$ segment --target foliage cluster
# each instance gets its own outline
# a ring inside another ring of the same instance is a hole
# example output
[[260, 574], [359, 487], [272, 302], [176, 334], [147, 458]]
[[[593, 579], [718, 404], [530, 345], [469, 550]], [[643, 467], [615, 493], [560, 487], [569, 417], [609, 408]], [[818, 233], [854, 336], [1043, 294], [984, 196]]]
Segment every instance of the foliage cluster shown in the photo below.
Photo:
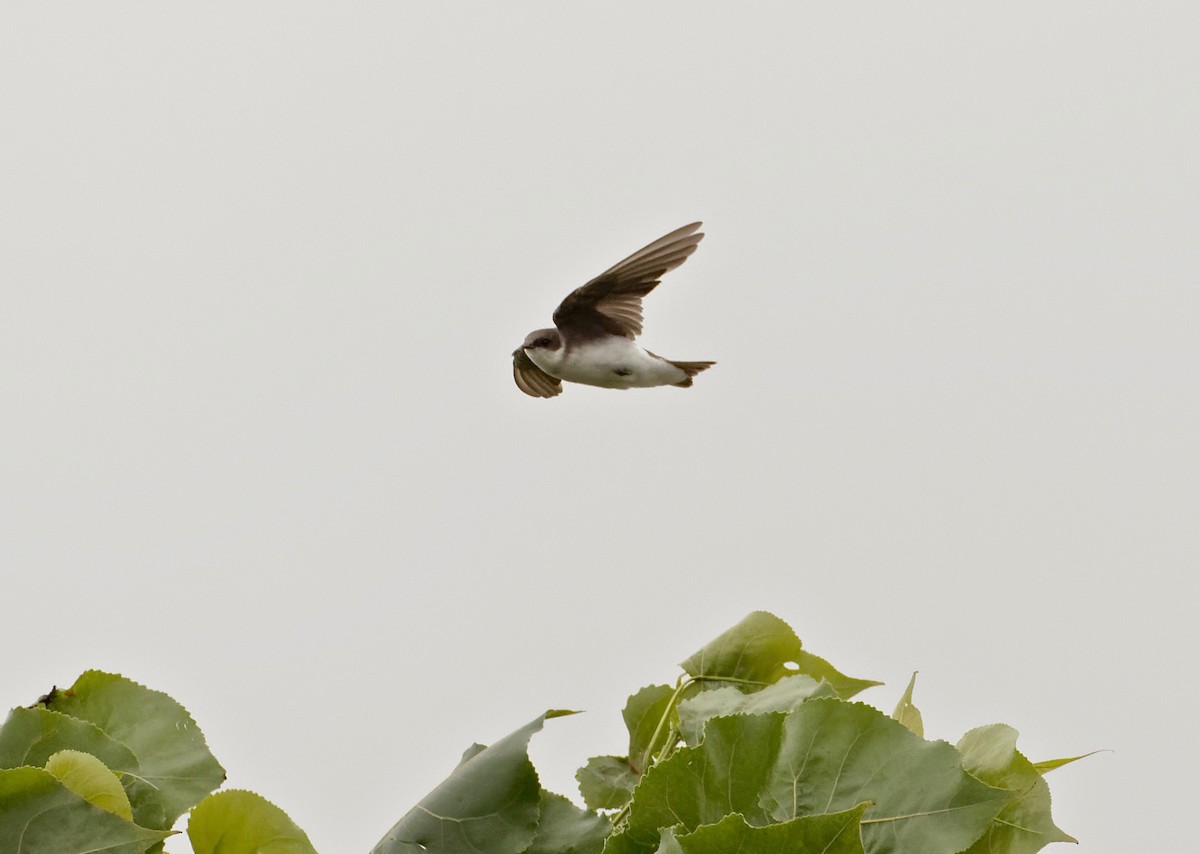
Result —
[[160, 851], [177, 820], [190, 809], [187, 832], [195, 854], [245, 854], [268, 850], [282, 854], [316, 854], [304, 833], [278, 808], [254, 793], [234, 789], [212, 794], [225, 778], [225, 771], [210, 752], [202, 734], [187, 711], [172, 698], [117, 675], [88, 670], [68, 689], [53, 689], [31, 706], [12, 709], [0, 732], [0, 852], [16, 854], [79, 854], [102, 851], [106, 854], [141, 854]]
[[[371, 854], [717, 854], [728, 851], [863, 854], [1033, 854], [1054, 841], [1075, 841], [1053, 823], [1045, 773], [1080, 757], [1033, 763], [1016, 750], [1017, 731], [1000, 723], [969, 731], [956, 745], [925, 738], [911, 680], [891, 716], [852, 699], [877, 682], [849, 677], [806, 649], [788, 625], [767, 612], [754, 612], [685, 660], [676, 683], [646, 686], [630, 696], [622, 714], [629, 734], [626, 754], [593, 757], [576, 773], [586, 809], [543, 789], [528, 755], [529, 740], [549, 719], [573, 713], [550, 710], [491, 746], [472, 745], [449, 777], [396, 823]], [[176, 821], [190, 810], [186, 831], [195, 854], [315, 854], [306, 836], [282, 811], [252, 792], [215, 792], [226, 776], [187, 712], [172, 699], [119, 676], [89, 670], [69, 690], [53, 690], [32, 706], [13, 709], [0, 731], [0, 852], [71, 854], [100, 850], [117, 854], [160, 852]]]

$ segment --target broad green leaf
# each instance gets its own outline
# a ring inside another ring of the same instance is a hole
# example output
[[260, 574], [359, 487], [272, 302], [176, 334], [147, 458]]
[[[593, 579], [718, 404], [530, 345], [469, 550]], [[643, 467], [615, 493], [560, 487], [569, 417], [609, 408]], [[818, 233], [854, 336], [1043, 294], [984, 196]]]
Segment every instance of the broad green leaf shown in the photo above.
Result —
[[144, 828], [90, 803], [70, 790], [44, 769], [28, 767], [0, 770], [0, 851], [24, 854], [142, 854], [157, 845], [170, 834], [166, 831]]
[[61, 750], [49, 757], [44, 768], [70, 790], [90, 803], [129, 821], [133, 820], [131, 806], [125, 791], [116, 775], [100, 760], [90, 754], [74, 750]]
[[129, 748], [109, 736], [95, 724], [41, 707], [12, 709], [0, 732], [0, 768], [27, 765], [42, 767], [51, 754], [64, 749], [79, 750], [97, 757], [109, 768], [118, 774], [131, 804], [135, 823], [147, 827], [166, 829], [165, 817], [167, 812], [162, 793], [156, 786], [145, 780], [137, 758]]
[[659, 724], [670, 712], [670, 704], [675, 691], [670, 685], [649, 685], [628, 698], [622, 714], [630, 735], [628, 756], [635, 772], [640, 774], [646, 766], [646, 758], [655, 754], [666, 742], [670, 729], [670, 719], [660, 728]]
[[865, 801], [871, 801], [863, 822], [864, 847], [873, 854], [957, 854], [978, 839], [1011, 795], [982, 783], [962, 770], [957, 752], [946, 742], [927, 742], [870, 706], [824, 698], [807, 701], [788, 714], [741, 715], [709, 719], [700, 746], [685, 747], [647, 773], [633, 795], [626, 836], [644, 852], [657, 847], [660, 828], [680, 825], [687, 831], [720, 821], [727, 814], [740, 812], [752, 826], [848, 810]]
[[801, 651], [796, 661], [797, 667], [796, 672], [828, 683], [842, 700], [848, 700], [865, 689], [884, 684], [878, 681], [859, 679], [844, 675], [826, 660], [808, 651]]
[[627, 803], [640, 777], [631, 766], [628, 757], [600, 756], [590, 758], [586, 765], [576, 771], [576, 779], [585, 802], [590, 809], [618, 809]]
[[995, 815], [1011, 799], [1008, 792], [987, 786], [963, 771], [957, 751], [945, 741], [927, 741], [868, 705], [815, 699], [790, 714], [785, 721], [784, 753], [788, 763], [777, 768], [763, 804], [770, 804], [773, 819], [782, 820], [809, 814], [849, 809], [862, 801], [872, 801], [863, 818], [863, 841], [867, 851], [903, 854], [952, 854], [963, 850], [980, 836]]
[[897, 720], [918, 736], [924, 737], [923, 721], [920, 711], [913, 703], [912, 697], [917, 673], [914, 672], [904, 693], [898, 703], [892, 715], [893, 719]]
[[534, 841], [526, 854], [599, 854], [612, 828], [608, 819], [595, 813], [580, 809], [565, 797], [542, 790], [540, 801], [541, 813]]
[[373, 854], [450, 854], [463, 853], [514, 854], [526, 851], [533, 842], [541, 812], [540, 805], [541, 789], [536, 772], [528, 757], [528, 743], [533, 734], [540, 731], [546, 719], [570, 713], [552, 710], [486, 748], [475, 752], [470, 751], [448, 777], [400, 820], [373, 849]]
[[132, 751], [109, 736], [95, 724], [41, 707], [28, 708], [19, 707], [12, 709], [0, 731], [0, 768], [12, 768], [24, 766], [44, 766], [49, 757], [61, 750], [79, 750], [97, 757], [113, 770], [127, 774], [137, 774], [137, 760]]
[[[860, 823], [866, 803], [852, 809], [835, 813], [797, 818], [783, 823], [757, 827], [750, 826], [742, 816], [734, 814], [715, 824], [701, 826], [691, 833], [677, 835], [672, 831], [666, 831], [657, 854], [781, 854], [865, 854], [860, 835]], [[674, 847], [666, 846], [667, 837], [673, 839]]]
[[801, 653], [801, 642], [788, 624], [768, 612], [755, 611], [700, 649], [680, 665], [693, 678], [731, 678], [761, 685], [769, 684], [796, 672], [795, 665]]
[[1033, 764], [1016, 750], [1017, 730], [1001, 723], [972, 729], [957, 743], [965, 769], [989, 785], [1008, 790], [1013, 798], [997, 815], [984, 835], [965, 854], [1033, 854], [1052, 842], [1076, 842], [1073, 838], [1057, 827], [1052, 821], [1050, 794], [1047, 784]]
[[682, 735], [687, 745], [694, 746], [702, 740], [704, 723], [714, 717], [736, 714], [756, 714], [770, 712], [788, 712], [813, 696], [829, 696], [834, 693], [829, 685], [804, 675], [787, 676], [758, 692], [746, 693], [733, 686], [727, 686], [699, 693], [679, 703], [678, 713]]
[[195, 854], [317, 854], [306, 834], [280, 808], [254, 792], [242, 790], [227, 790], [207, 796], [191, 811], [186, 831]]
[[1041, 774], [1045, 774], [1051, 771], [1080, 760], [1095, 755], [1102, 751], [1092, 751], [1088, 753], [1076, 756], [1041, 761], [1033, 763], [1033, 767]]
[[168, 830], [176, 819], [224, 781], [226, 773], [207, 748], [203, 735], [187, 711], [167, 694], [149, 689], [122, 676], [87, 670], [70, 689], [55, 691], [47, 700], [46, 706], [50, 709], [94, 724], [138, 757], [138, 768], [131, 771], [114, 764], [114, 769], [127, 773], [136, 773], [156, 794], [144, 798], [132, 787], [127, 787], [137, 820], [147, 826]]
[[643, 854], [650, 850], [632, 841], [626, 831], [613, 832], [608, 838], [602, 850], [602, 854]]
[[730, 679], [742, 682], [751, 690], [773, 683], [787, 676], [800, 674], [827, 681], [842, 699], [847, 699], [868, 687], [882, 683], [847, 677], [822, 658], [803, 650], [801, 642], [790, 626], [770, 613], [756, 611], [706, 645], [681, 664], [682, 668], [694, 678], [702, 680]]
[[784, 714], [774, 713], [761, 715], [743, 715], [715, 718], [708, 721], [704, 739], [698, 747], [684, 747], [646, 773], [633, 795], [626, 831], [630, 841], [640, 846], [638, 850], [651, 851], [658, 845], [660, 829], [680, 825], [676, 832], [690, 832], [702, 825], [715, 824], [731, 813], [741, 814], [753, 824], [760, 825], [771, 821], [770, 813], [759, 804], [782, 749]]

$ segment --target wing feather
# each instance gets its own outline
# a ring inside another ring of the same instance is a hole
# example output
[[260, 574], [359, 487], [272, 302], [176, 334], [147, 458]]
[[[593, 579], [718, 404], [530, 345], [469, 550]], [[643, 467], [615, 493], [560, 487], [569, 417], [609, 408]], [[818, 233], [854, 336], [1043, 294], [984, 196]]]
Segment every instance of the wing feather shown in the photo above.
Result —
[[515, 382], [519, 389], [526, 394], [534, 397], [549, 398], [556, 396], [562, 392], [562, 384], [560, 379], [550, 376], [540, 369], [528, 356], [523, 349], [519, 348], [513, 352], [513, 373]]
[[627, 257], [574, 291], [560, 304], [553, 317], [556, 326], [570, 337], [582, 338], [616, 334], [633, 339], [642, 332], [642, 298], [656, 287], [664, 274], [681, 265], [695, 251], [704, 235], [698, 231], [702, 223], [695, 222], [666, 234]]

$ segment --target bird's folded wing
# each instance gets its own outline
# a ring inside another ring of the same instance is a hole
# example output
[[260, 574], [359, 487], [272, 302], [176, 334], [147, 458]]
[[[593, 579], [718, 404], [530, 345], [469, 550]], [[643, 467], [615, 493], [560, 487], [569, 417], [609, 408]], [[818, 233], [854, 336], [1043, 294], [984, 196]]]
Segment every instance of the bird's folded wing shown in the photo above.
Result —
[[513, 352], [513, 369], [514, 379], [519, 389], [528, 395], [536, 397], [547, 398], [559, 395], [562, 391], [562, 384], [560, 379], [550, 376], [540, 369], [528, 356], [523, 349], [519, 348]]
[[665, 273], [679, 266], [694, 252], [704, 235], [697, 232], [702, 223], [696, 222], [671, 232], [630, 255], [568, 295], [554, 313], [553, 320], [559, 329], [579, 337], [596, 336], [610, 334], [633, 338], [642, 332], [642, 298], [656, 287]]

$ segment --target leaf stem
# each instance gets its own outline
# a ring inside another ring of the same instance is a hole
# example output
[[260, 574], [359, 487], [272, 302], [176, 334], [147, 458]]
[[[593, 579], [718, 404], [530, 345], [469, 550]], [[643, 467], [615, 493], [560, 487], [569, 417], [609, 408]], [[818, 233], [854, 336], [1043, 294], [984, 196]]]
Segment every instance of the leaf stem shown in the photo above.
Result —
[[[675, 749], [682, 735], [678, 729], [668, 723], [682, 693], [691, 685], [701, 682], [718, 682], [751, 686], [766, 687], [772, 683], [724, 676], [689, 676], [682, 673], [677, 680], [676, 687], [667, 704], [643, 753], [639, 758], [639, 766], [635, 769], [640, 779], [649, 770], [650, 765], [656, 765], [668, 758]], [[632, 805], [632, 796], [611, 819], [614, 829], [619, 829], [627, 818]], [[654, 746], [664, 732], [664, 727], [667, 727], [666, 736], [658, 753], [652, 756]]]
[[[693, 684], [707, 681], [765, 687], [771, 683], [734, 677], [716, 676], [692, 676], [681, 675], [677, 680], [676, 687], [655, 729], [643, 755], [639, 759], [639, 773], [646, 773], [650, 764], [657, 764], [665, 759], [674, 748], [681, 733], [672, 726], [668, 731], [668, 736], [659, 752], [651, 759], [654, 746], [663, 732], [663, 728], [669, 721], [683, 691]], [[672, 732], [676, 734], [674, 738], [668, 737]]]
[[[654, 747], [663, 731], [663, 727], [669, 720], [680, 695], [694, 681], [692, 678], [681, 675], [677, 680], [676, 687], [655, 729], [639, 762], [639, 771], [644, 774], [648, 769]], [[654, 765], [663, 758], [660, 754], [654, 757]], [[666, 743], [670, 744], [669, 738]]]

